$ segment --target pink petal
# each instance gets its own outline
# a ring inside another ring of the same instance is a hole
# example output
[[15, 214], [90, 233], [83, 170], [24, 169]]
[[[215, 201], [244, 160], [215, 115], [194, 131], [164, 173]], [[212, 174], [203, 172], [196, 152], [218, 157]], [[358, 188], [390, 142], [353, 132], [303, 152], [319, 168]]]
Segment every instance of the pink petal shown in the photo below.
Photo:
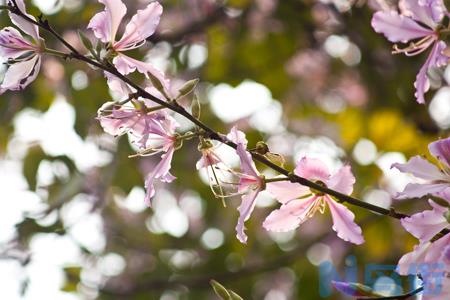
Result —
[[416, 245], [413, 251], [406, 254], [402, 256], [398, 263], [396, 271], [401, 275], [413, 275], [417, 274], [418, 269], [418, 265], [425, 263], [425, 257], [428, 250], [431, 244], [429, 243], [423, 243], [425, 244]]
[[430, 180], [445, 180], [445, 176], [443, 174], [437, 167], [421, 157], [422, 156], [413, 156], [406, 164], [394, 163], [390, 168], [396, 168], [400, 171], [404, 173], [410, 173], [419, 178]]
[[159, 23], [160, 19], [163, 9], [161, 5], [157, 2], [152, 2], [143, 10], [138, 10], [126, 27], [125, 32], [121, 40], [114, 45], [115, 51], [120, 51], [129, 50], [135, 48], [144, 41], [155, 32], [156, 28]]
[[31, 59], [21, 62], [15, 63], [8, 68], [6, 72], [2, 83], [0, 86], [0, 94], [7, 90], [11, 90], [16, 91], [24, 89], [27, 86], [36, 78], [39, 72], [41, 64], [41, 59], [39, 55], [34, 55]]
[[281, 203], [285, 204], [290, 201], [298, 198], [304, 195], [311, 193], [308, 187], [303, 186], [299, 184], [286, 181], [280, 182], [269, 182], [266, 186], [266, 190], [275, 198]]
[[446, 190], [450, 190], [449, 184], [445, 183], [437, 184], [417, 184], [411, 183], [406, 186], [404, 190], [396, 195], [395, 198], [399, 199], [418, 198], [422, 197], [426, 195], [435, 195], [439, 196], [440, 193], [446, 192]]
[[433, 202], [434, 209], [425, 211], [415, 214], [412, 216], [401, 220], [401, 223], [405, 229], [417, 238], [422, 242], [430, 241], [432, 238], [442, 230], [450, 225], [443, 216], [447, 209]]
[[151, 200], [155, 194], [154, 181], [160, 178], [164, 182], [171, 182], [176, 178], [169, 173], [171, 167], [171, 163], [175, 149], [172, 146], [166, 153], [161, 156], [161, 160], [154, 169], [147, 177], [145, 184], [146, 191], [145, 202], [148, 206], [151, 206]]
[[0, 32], [0, 56], [4, 58], [16, 58], [30, 51], [36, 52], [38, 49], [38, 47], [32, 44], [24, 38], [19, 31], [12, 27], [4, 27]]
[[438, 159], [444, 164], [448, 167], [450, 168], [450, 136], [449, 138], [443, 139], [430, 143], [428, 147], [431, 154]]
[[197, 161], [196, 166], [197, 170], [201, 170], [199, 169], [210, 167], [222, 162], [222, 161], [219, 156], [216, 155], [213, 150], [204, 150], [200, 159]]
[[407, 17], [400, 15], [394, 11], [379, 11], [374, 14], [371, 24], [375, 31], [384, 35], [389, 41], [394, 42], [401, 42], [405, 43], [411, 40], [435, 34], [433, 31], [421, 26], [413, 20]]
[[106, 77], [108, 86], [112, 92], [116, 93], [118, 96], [124, 99], [129, 97], [129, 95], [135, 92], [135, 89], [131, 87], [116, 76], [110, 73], [105, 71], [104, 76]]
[[107, 43], [109, 42], [114, 43], [118, 28], [122, 20], [126, 13], [127, 9], [121, 0], [99, 0], [99, 2], [105, 5], [105, 10], [97, 14], [93, 17], [88, 25], [88, 28], [93, 30], [96, 37], [100, 39], [102, 42]]
[[404, 16], [410, 17], [417, 21], [427, 25], [431, 28], [436, 28], [438, 24], [442, 19], [444, 14], [443, 13], [442, 6], [436, 1], [429, 1], [428, 0], [429, 4], [425, 3], [421, 3], [420, 4], [421, 0], [401, 0], [399, 3], [399, 7], [401, 11]]
[[[126, 75], [135, 71], [136, 70], [141, 73], [148, 77], [149, 73], [155, 77], [159, 79], [164, 88], [165, 91], [169, 96], [173, 96], [170, 87], [170, 83], [168, 79], [164, 75], [164, 73], [157, 69], [151, 64], [134, 59], [121, 53], [113, 59], [113, 63], [121, 74]], [[161, 94], [158, 92], [159, 96]]]
[[447, 62], [449, 58], [442, 53], [446, 49], [446, 45], [444, 42], [440, 41], [435, 43], [426, 61], [419, 71], [416, 77], [416, 81], [413, 83], [416, 89], [415, 96], [418, 103], [423, 104], [425, 103], [425, 93], [429, 90], [430, 86], [428, 75], [428, 71], [430, 68], [444, 66]]
[[447, 234], [443, 237], [442, 237], [436, 241], [431, 244], [426, 253], [425, 260], [425, 262], [431, 264], [442, 263], [444, 258], [444, 251], [450, 244], [450, 234]]
[[255, 178], [259, 178], [259, 174], [253, 161], [251, 154], [246, 150], [247, 142], [246, 138], [244, 133], [238, 130], [236, 126], [231, 129], [231, 130], [227, 137], [230, 140], [237, 144], [236, 152], [240, 159], [240, 164], [242, 172], [245, 174]]
[[351, 167], [349, 166], [344, 166], [328, 180], [327, 185], [329, 188], [340, 192], [344, 194], [349, 195], [351, 194], [353, 190], [353, 186], [355, 182], [356, 181], [354, 176], [351, 171]]
[[[31, 23], [19, 16], [9, 11], [9, 15], [12, 22], [14, 24], [20, 29], [24, 32], [31, 36], [36, 42], [40, 41], [39, 30], [37, 25]], [[35, 17], [27, 13], [26, 14], [26, 9], [25, 4], [23, 0], [16, 0], [16, 3], [21, 12], [33, 20], [36, 20]]]
[[338, 237], [344, 240], [358, 245], [364, 243], [364, 239], [362, 235], [362, 230], [354, 221], [355, 216], [348, 208], [341, 204], [333, 200], [327, 196], [325, 196], [326, 201], [330, 209], [333, 221], [333, 230], [337, 232]]
[[300, 225], [308, 219], [307, 215], [317, 199], [318, 198], [314, 196], [307, 199], [295, 200], [283, 205], [278, 209], [271, 212], [267, 217], [263, 223], [263, 226], [266, 230], [276, 232], [284, 232], [296, 229]]
[[321, 161], [314, 158], [310, 158], [304, 157], [298, 162], [294, 171], [296, 175], [305, 178], [309, 180], [319, 180], [325, 183], [329, 180], [330, 176], [327, 166]]
[[256, 199], [260, 191], [259, 189], [256, 189], [242, 196], [242, 200], [241, 204], [238, 208], [239, 213], [239, 217], [238, 222], [235, 229], [237, 233], [236, 236], [240, 242], [245, 244], [247, 241], [247, 236], [245, 233], [245, 223], [249, 218], [254, 209], [256, 203]]

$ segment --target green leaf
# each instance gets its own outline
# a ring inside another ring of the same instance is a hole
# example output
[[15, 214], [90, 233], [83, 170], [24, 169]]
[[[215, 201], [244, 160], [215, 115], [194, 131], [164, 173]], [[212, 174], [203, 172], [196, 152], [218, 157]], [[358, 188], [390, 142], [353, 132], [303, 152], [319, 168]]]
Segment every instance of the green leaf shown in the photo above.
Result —
[[80, 40], [86, 49], [95, 57], [97, 57], [96, 52], [95, 54], [94, 48], [92, 43], [89, 39], [84, 33], [83, 31], [79, 30], [78, 29], [78, 33]]
[[224, 300], [228, 300], [232, 299], [227, 289], [222, 285], [218, 282], [214, 280], [211, 280], [210, 283], [216, 294], [218, 296], [222, 299]]
[[243, 298], [233, 291], [232, 290], [228, 290], [228, 291], [230, 295], [230, 299], [233, 300], [243, 300]]

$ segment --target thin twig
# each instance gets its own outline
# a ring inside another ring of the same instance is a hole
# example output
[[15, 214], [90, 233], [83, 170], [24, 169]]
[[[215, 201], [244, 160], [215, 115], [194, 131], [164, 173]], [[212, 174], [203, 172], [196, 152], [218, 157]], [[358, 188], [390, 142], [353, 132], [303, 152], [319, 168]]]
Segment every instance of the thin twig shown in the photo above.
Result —
[[359, 298], [356, 300], [405, 300], [410, 298], [414, 296], [423, 291], [424, 288], [422, 287], [417, 288], [417, 289], [406, 294], [395, 296], [382, 297], [372, 298]]
[[[150, 100], [170, 110], [183, 116], [194, 124], [203, 131], [203, 136], [220, 142], [227, 145], [235, 150], [238, 146], [224, 136], [193, 116], [175, 101], [169, 102], [163, 100], [149, 93], [126, 76], [122, 74], [112, 65], [108, 62], [101, 63], [81, 54], [60, 35], [52, 28], [48, 21], [40, 17], [37, 22], [22, 12], [18, 7], [15, 0], [11, 0], [15, 7], [10, 7], [10, 11], [18, 15], [28, 21], [47, 31], [64, 44], [69, 51], [68, 57], [82, 61], [114, 75], [136, 90], [136, 96], [142, 97]], [[346, 202], [350, 204], [370, 211], [376, 213], [398, 219], [409, 217], [409, 215], [397, 212], [393, 208], [387, 209], [368, 203], [348, 195], [346, 195], [322, 185], [320, 185], [305, 178], [299, 176], [282, 167], [277, 165], [258, 153], [250, 152], [254, 160], [259, 162], [283, 175], [287, 176], [291, 182], [300, 184], [329, 195], [341, 202]], [[441, 232], [441, 236], [450, 232], [447, 228]]]

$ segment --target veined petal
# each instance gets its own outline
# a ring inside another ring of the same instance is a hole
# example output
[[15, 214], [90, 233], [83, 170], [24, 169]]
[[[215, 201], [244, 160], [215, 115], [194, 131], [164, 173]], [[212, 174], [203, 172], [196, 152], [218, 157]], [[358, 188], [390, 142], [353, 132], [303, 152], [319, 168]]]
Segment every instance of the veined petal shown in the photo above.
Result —
[[109, 42], [114, 43], [118, 28], [122, 20], [126, 13], [127, 9], [123, 2], [120, 0], [99, 0], [105, 7], [104, 11], [97, 14], [93, 17], [88, 25], [88, 28], [93, 30], [96, 37], [100, 39], [102, 42], [107, 43]]
[[279, 209], [273, 211], [268, 215], [263, 223], [263, 226], [266, 230], [276, 232], [284, 232], [296, 229], [300, 225], [308, 219], [307, 216], [311, 209], [317, 199], [316, 195], [307, 199], [295, 200], [282, 205]]
[[311, 193], [308, 187], [301, 185], [297, 183], [293, 183], [286, 181], [282, 181], [278, 182], [271, 182], [267, 183], [266, 188], [269, 193], [281, 203], [285, 204], [290, 201]]
[[151, 206], [151, 200], [155, 194], [154, 181], [160, 178], [164, 182], [171, 182], [176, 178], [169, 173], [171, 167], [171, 163], [175, 149], [172, 146], [166, 153], [161, 156], [161, 160], [154, 169], [147, 177], [145, 184], [146, 191], [145, 202], [148, 206]]
[[356, 181], [354, 176], [351, 171], [351, 167], [347, 165], [339, 169], [340, 170], [336, 173], [328, 180], [327, 185], [329, 188], [335, 190], [344, 194], [349, 195], [351, 194], [353, 190], [353, 186], [355, 182]]
[[419, 272], [418, 265], [425, 263], [425, 257], [429, 248], [431, 244], [429, 242], [414, 246], [414, 250], [402, 256], [398, 263], [396, 271], [401, 275], [415, 275]]
[[321, 161], [315, 158], [311, 158], [303, 157], [297, 164], [296, 169], [295, 167], [294, 173], [299, 176], [305, 178], [309, 180], [319, 180], [325, 183], [329, 180], [330, 176], [329, 171], [326, 165]]
[[417, 238], [422, 242], [430, 241], [432, 238], [442, 230], [450, 225], [443, 216], [447, 209], [435, 203], [430, 200], [433, 204], [431, 205], [435, 208], [432, 210], [427, 210], [420, 213], [415, 214], [410, 217], [401, 219], [401, 223], [405, 229]]
[[[40, 40], [39, 31], [38, 26], [29, 22], [20, 16], [9, 11], [9, 15], [12, 22], [14, 24], [24, 32], [32, 37], [37, 42], [41, 41]], [[23, 0], [16, 0], [17, 7], [19, 8], [22, 13], [33, 20], [36, 20], [35, 17], [27, 13], [26, 14], [26, 9], [25, 4]]]
[[157, 2], [152, 2], [143, 10], [138, 10], [136, 14], [132, 17], [131, 21], [127, 25], [123, 36], [114, 46], [115, 51], [122, 51], [132, 49], [134, 48], [154, 33], [159, 23], [163, 10], [162, 6]]
[[449, 244], [450, 246], [450, 234], [446, 234], [446, 235], [442, 237], [436, 241], [432, 243], [431, 244], [426, 253], [425, 260], [425, 262], [430, 264], [443, 263], [444, 255], [444, 251]]
[[416, 81], [413, 83], [416, 89], [415, 96], [418, 103], [423, 104], [425, 103], [425, 93], [429, 90], [430, 86], [428, 75], [428, 70], [433, 67], [439, 67], [444, 65], [448, 62], [449, 58], [443, 54], [444, 49], [445, 51], [446, 46], [445, 42], [441, 41], [437, 41], [434, 45], [426, 61], [419, 71], [416, 77]]
[[24, 61], [15, 63], [8, 68], [5, 74], [3, 81], [0, 86], [0, 94], [7, 90], [11, 90], [16, 91], [21, 90], [30, 84], [37, 76], [39, 72], [41, 63], [41, 59], [39, 55], [34, 55], [31, 59]]
[[140, 61], [132, 58], [121, 53], [113, 59], [113, 63], [121, 74], [126, 75], [135, 71], [136, 70], [141, 73], [149, 77], [148, 73], [157, 78], [162, 84], [167, 95], [172, 96], [172, 93], [170, 87], [170, 81], [165, 77], [163, 72], [155, 68], [152, 64]]
[[420, 25], [412, 19], [401, 15], [394, 11], [379, 11], [374, 14], [371, 24], [375, 31], [384, 35], [389, 41], [394, 42], [401, 42], [405, 43], [411, 40], [435, 34], [432, 30], [426, 28]]
[[236, 226], [236, 236], [240, 242], [245, 244], [247, 241], [247, 236], [245, 233], [245, 221], [247, 221], [253, 211], [256, 204], [256, 199], [260, 191], [259, 189], [255, 189], [246, 194], [242, 196], [242, 201], [238, 209], [240, 215], [239, 216], [238, 222]]
[[19, 31], [12, 27], [4, 27], [0, 32], [0, 57], [7, 58], [7, 59], [12, 58], [16, 58], [30, 51], [36, 52], [38, 49], [38, 47], [32, 44], [27, 40], [23, 37]]
[[427, 25], [431, 28], [436, 28], [438, 24], [442, 19], [444, 15], [443, 4], [438, 1], [434, 0], [429, 1], [429, 0], [424, 1], [418, 0], [401, 0], [399, 3], [399, 7], [402, 15], [413, 18], [415, 20]]
[[337, 232], [338, 237], [344, 240], [358, 245], [364, 243], [364, 239], [362, 235], [362, 230], [354, 221], [355, 216], [348, 208], [341, 204], [333, 200], [327, 196], [325, 196], [326, 201], [330, 209], [333, 221], [333, 230]]
[[247, 144], [247, 140], [244, 133], [238, 130], [235, 125], [227, 136], [227, 138], [237, 144], [236, 152], [240, 159], [240, 163], [241, 169], [244, 174], [249, 175], [255, 178], [259, 178], [259, 174], [254, 163], [251, 155], [246, 149]]
[[108, 86], [111, 91], [115, 93], [120, 97], [124, 99], [129, 97], [129, 95], [135, 92], [135, 89], [130, 86], [116, 76], [110, 73], [105, 71], [104, 76], [106, 77]]
[[445, 176], [437, 167], [421, 157], [422, 156], [413, 156], [406, 164], [394, 163], [390, 168], [396, 168], [400, 171], [404, 173], [410, 173], [419, 178], [430, 180], [445, 180]]
[[432, 155], [439, 160], [445, 165], [450, 168], [450, 136], [449, 138], [443, 139], [430, 143], [428, 147], [429, 150]]
[[444, 183], [430, 184], [423, 184], [409, 183], [402, 192], [398, 193], [394, 198], [401, 199], [414, 198], [418, 198], [422, 197], [426, 195], [435, 195], [439, 196], [440, 193], [446, 192], [446, 190], [450, 190], [449, 184]]

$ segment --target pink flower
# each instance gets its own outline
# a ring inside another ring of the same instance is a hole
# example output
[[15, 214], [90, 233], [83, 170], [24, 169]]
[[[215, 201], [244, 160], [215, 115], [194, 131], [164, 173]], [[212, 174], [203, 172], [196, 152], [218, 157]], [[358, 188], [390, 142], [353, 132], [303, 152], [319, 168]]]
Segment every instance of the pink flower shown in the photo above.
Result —
[[243, 194], [241, 204], [238, 208], [239, 214], [240, 214], [236, 228], [237, 236], [238, 240], [243, 243], [247, 243], [247, 236], [245, 233], [245, 223], [249, 218], [255, 206], [257, 196], [265, 187], [264, 177], [257, 170], [250, 153], [246, 150], [248, 141], [247, 140], [244, 133], [240, 131], [234, 126], [226, 137], [231, 141], [237, 144], [236, 152], [240, 159], [241, 173], [236, 173], [239, 178], [238, 193]]
[[169, 183], [176, 179], [170, 172], [173, 155], [178, 146], [177, 141], [177, 136], [174, 130], [178, 127], [178, 123], [170, 116], [167, 116], [163, 121], [159, 122], [159, 126], [154, 126], [145, 139], [146, 150], [145, 150], [139, 154], [143, 156], [150, 155], [154, 155], [159, 153], [163, 153], [161, 156], [161, 160], [147, 176], [145, 183], [146, 191], [145, 203], [149, 206], [151, 206], [151, 200], [155, 194], [154, 181], [158, 179], [163, 182]]
[[[43, 41], [39, 35], [38, 27], [19, 16], [10, 12], [9, 14], [11, 21], [25, 33], [32, 37], [33, 43], [23, 37], [19, 31], [12, 27], [3, 28], [0, 32], [0, 58], [6, 60], [9, 66], [5, 74], [3, 81], [0, 86], [0, 95], [7, 90], [12, 90], [14, 91], [21, 90], [30, 84], [37, 76], [40, 70], [42, 53]], [[26, 10], [23, 0], [16, 0], [18, 8], [29, 17], [35, 20], [35, 18], [25, 12]]]
[[88, 24], [88, 28], [93, 30], [95, 36], [103, 42], [109, 44], [109, 49], [114, 56], [113, 62], [119, 72], [125, 75], [135, 71], [136, 70], [141, 73], [146, 74], [150, 73], [157, 78], [164, 84], [167, 82], [162, 72], [158, 70], [149, 63], [145, 63], [127, 56], [123, 52], [135, 49], [145, 44], [146, 39], [154, 33], [159, 22], [163, 9], [161, 5], [156, 1], [152, 2], [143, 10], [138, 10], [127, 25], [122, 38], [117, 41], [116, 37], [119, 26], [126, 13], [127, 9], [124, 3], [120, 0], [99, 0], [99, 2], [105, 5], [105, 10], [95, 15]]
[[418, 103], [425, 103], [424, 95], [428, 90], [430, 86], [427, 73], [430, 68], [443, 66], [447, 64], [449, 58], [442, 53], [446, 47], [446, 43], [439, 38], [439, 27], [447, 11], [442, 0], [430, 0], [426, 1], [418, 0], [402, 0], [399, 5], [401, 13], [400, 14], [395, 11], [380, 11], [375, 13], [372, 20], [372, 26], [376, 32], [384, 34], [388, 40], [395, 43], [400, 42], [405, 43], [412, 40], [421, 39], [400, 50], [397, 46], [394, 46], [394, 53], [403, 53], [409, 56], [417, 55], [432, 46], [431, 51], [427, 59], [417, 75], [415, 83], [416, 91], [415, 95]]
[[427, 183], [409, 183], [405, 188], [403, 192], [397, 194], [396, 197], [400, 199], [420, 197], [430, 194], [440, 196], [444, 193], [450, 195], [450, 138], [446, 138], [429, 144], [429, 151], [440, 163], [441, 169], [419, 156], [416, 156], [412, 158], [405, 164], [394, 163], [392, 166], [403, 172], [410, 173], [417, 177], [427, 181]]
[[[361, 229], [354, 221], [354, 214], [343, 205], [337, 202], [327, 195], [298, 184], [287, 182], [272, 182], [267, 184], [267, 189], [282, 205], [280, 208], [272, 212], [266, 219], [263, 224], [264, 228], [271, 231], [283, 232], [295, 229], [301, 224], [310, 218], [319, 210], [322, 214], [328, 204], [333, 220], [333, 229], [341, 239], [357, 244], [362, 244], [364, 240]], [[338, 172], [331, 176], [326, 166], [320, 160], [304, 157], [298, 163], [294, 172], [299, 176], [315, 182], [319, 184], [348, 195], [352, 193], [355, 180], [349, 166], [342, 167]]]

